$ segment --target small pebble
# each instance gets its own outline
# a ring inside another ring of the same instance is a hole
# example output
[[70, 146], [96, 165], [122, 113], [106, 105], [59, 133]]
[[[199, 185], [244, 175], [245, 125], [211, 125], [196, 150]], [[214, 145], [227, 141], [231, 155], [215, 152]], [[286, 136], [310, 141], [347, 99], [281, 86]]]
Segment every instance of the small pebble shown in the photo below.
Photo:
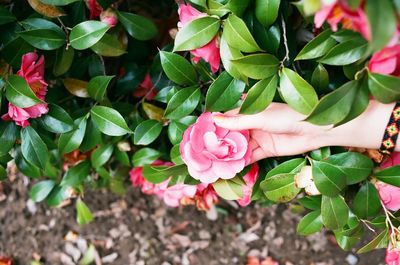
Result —
[[347, 263], [350, 265], [356, 265], [358, 263], [358, 259], [355, 255], [349, 254], [346, 258]]

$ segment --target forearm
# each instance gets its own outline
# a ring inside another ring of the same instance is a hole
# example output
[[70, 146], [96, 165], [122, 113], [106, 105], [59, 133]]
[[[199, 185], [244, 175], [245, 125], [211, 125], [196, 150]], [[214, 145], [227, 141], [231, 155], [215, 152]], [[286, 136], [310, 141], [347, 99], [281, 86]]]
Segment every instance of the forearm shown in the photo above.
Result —
[[[324, 146], [344, 146], [375, 149], [380, 148], [381, 142], [392, 111], [395, 103], [387, 104], [383, 104], [373, 100], [371, 100], [367, 110], [357, 118], [343, 125], [326, 130], [326, 133], [323, 137]], [[400, 142], [396, 147], [396, 151], [400, 151]]]

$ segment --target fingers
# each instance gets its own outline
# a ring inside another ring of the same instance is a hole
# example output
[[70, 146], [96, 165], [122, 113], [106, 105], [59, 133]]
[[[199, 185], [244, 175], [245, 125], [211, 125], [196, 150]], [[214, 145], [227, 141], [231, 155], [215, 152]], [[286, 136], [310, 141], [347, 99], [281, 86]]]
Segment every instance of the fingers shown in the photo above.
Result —
[[258, 148], [254, 150], [253, 150], [250, 161], [251, 164], [263, 159], [267, 158], [267, 156], [262, 148]]
[[255, 114], [257, 115], [243, 115], [239, 114], [235, 115], [218, 114], [213, 116], [214, 121], [218, 126], [231, 130], [239, 130], [258, 129], [262, 129], [263, 127], [264, 122], [262, 118], [262, 116]]

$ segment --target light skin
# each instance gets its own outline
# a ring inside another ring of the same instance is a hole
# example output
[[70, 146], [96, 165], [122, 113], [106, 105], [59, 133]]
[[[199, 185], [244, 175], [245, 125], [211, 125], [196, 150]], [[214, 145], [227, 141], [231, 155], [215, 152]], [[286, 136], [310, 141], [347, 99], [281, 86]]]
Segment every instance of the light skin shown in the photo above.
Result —
[[[250, 130], [250, 147], [253, 151], [251, 160], [254, 162], [269, 157], [287, 156], [301, 154], [307, 152], [326, 146], [339, 146], [377, 149], [380, 147], [383, 135], [395, 103], [387, 104], [383, 104], [372, 99], [369, 105], [365, 112], [355, 119], [343, 125], [337, 127], [329, 126], [320, 126], [314, 125], [305, 121], [306, 116], [291, 109], [288, 105], [280, 103], [272, 103], [267, 109], [260, 113], [252, 115], [246, 115], [238, 114], [238, 110], [234, 110], [223, 114], [214, 116], [214, 120], [217, 125], [232, 130]], [[396, 151], [400, 151], [400, 143], [396, 147]]]

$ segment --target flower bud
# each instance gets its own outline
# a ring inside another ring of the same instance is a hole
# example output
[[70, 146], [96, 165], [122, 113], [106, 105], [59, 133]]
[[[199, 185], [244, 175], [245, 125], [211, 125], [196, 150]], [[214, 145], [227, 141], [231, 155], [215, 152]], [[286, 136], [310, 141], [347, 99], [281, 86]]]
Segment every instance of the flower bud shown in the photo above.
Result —
[[118, 23], [118, 19], [116, 14], [114, 10], [110, 8], [109, 8], [106, 10], [101, 12], [100, 17], [101, 22], [107, 23], [108, 24], [112, 27], [113, 27]]

